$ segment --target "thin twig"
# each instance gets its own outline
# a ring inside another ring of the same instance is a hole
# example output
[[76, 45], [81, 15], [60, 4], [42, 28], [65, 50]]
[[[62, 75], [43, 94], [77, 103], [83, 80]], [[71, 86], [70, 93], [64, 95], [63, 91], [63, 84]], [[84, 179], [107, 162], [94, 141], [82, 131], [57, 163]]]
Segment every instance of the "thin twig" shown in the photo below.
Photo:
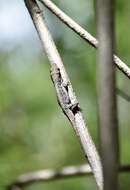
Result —
[[75, 132], [80, 141], [82, 147], [84, 151], [85, 155], [89, 162], [96, 180], [99, 189], [102, 189], [103, 185], [102, 168], [101, 164], [100, 159], [95, 146], [89, 133], [84, 121], [80, 107], [75, 95], [71, 84], [67, 74], [66, 72], [62, 61], [56, 47], [49, 31], [44, 21], [42, 13], [37, 4], [35, 0], [25, 0], [25, 3], [29, 11], [42, 43], [44, 46], [47, 55], [50, 62], [52, 72], [51, 76], [56, 90], [58, 101], [63, 111], [70, 121]]
[[[50, 0], [38, 0], [43, 4], [53, 13], [64, 23], [75, 32], [83, 39], [89, 43], [91, 45], [96, 48], [98, 47], [98, 40], [94, 37], [88, 32], [77, 23], [71, 18], [67, 15], [60, 9]], [[115, 55], [114, 56], [114, 61], [119, 70], [121, 70], [130, 80], [130, 69], [120, 58]]]
[[[22, 187], [23, 187], [32, 183], [43, 181], [44, 182], [55, 180], [65, 179], [71, 177], [76, 177], [87, 176], [92, 175], [92, 172], [90, 166], [87, 164], [82, 164], [84, 165], [74, 166], [68, 166], [58, 169], [46, 169], [32, 172], [21, 175], [10, 185], [8, 186], [7, 190], [18, 190]], [[123, 165], [119, 167], [119, 172], [130, 172], [130, 165]]]
[[122, 90], [118, 88], [116, 88], [116, 90], [117, 94], [128, 102], [130, 102], [130, 95]]
[[122, 172], [130, 172], [130, 165], [128, 164], [126, 165], [122, 165], [119, 167], [119, 171]]

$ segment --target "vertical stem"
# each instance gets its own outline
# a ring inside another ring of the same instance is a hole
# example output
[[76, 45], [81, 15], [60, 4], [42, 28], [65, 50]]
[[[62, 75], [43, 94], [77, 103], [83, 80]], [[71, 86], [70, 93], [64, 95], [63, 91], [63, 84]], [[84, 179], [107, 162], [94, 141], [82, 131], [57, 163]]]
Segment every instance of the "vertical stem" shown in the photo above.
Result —
[[114, 62], [113, 58], [114, 40], [114, 0], [97, 0], [97, 34], [99, 41], [99, 46], [97, 56], [97, 86], [98, 98], [99, 114], [100, 136], [100, 140], [101, 156], [103, 168], [104, 182], [104, 190], [117, 190], [118, 188], [118, 175], [117, 171], [118, 161], [118, 140], [117, 117], [117, 107], [116, 103], [115, 84], [115, 70], [113, 62]]

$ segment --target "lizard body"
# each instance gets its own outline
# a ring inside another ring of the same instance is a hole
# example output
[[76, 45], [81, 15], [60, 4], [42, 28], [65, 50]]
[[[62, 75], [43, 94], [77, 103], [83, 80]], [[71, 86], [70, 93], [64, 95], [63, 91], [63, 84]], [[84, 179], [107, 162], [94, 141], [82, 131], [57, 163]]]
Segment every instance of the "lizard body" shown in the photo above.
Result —
[[79, 111], [80, 107], [79, 109], [79, 103], [77, 101], [73, 103], [71, 101], [69, 94], [69, 81], [66, 83], [64, 83], [64, 82], [61, 75], [60, 68], [59, 68], [55, 65], [51, 67], [51, 77], [55, 87], [57, 96], [58, 102], [63, 111], [69, 119], [69, 120], [74, 119], [74, 115], [73, 111], [77, 109], [74, 108], [78, 108]]

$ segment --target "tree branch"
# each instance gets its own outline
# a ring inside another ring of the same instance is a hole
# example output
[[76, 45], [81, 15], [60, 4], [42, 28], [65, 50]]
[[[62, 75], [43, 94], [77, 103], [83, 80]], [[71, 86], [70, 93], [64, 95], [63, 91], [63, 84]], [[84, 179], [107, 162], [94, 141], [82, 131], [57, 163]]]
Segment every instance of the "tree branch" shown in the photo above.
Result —
[[14, 183], [11, 184], [8, 188], [8, 190], [14, 190], [14, 187], [20, 187], [25, 186], [31, 183], [42, 181], [50, 181], [60, 179], [71, 177], [78, 176], [76, 177], [81, 176], [88, 175], [92, 174], [90, 166], [87, 164], [83, 164], [85, 165], [75, 166], [70, 166], [64, 167], [58, 170], [54, 169], [47, 169], [34, 172], [27, 173], [20, 176], [16, 179]]
[[97, 81], [98, 103], [98, 108], [100, 136], [101, 157], [103, 169], [104, 183], [104, 190], [118, 190], [118, 168], [119, 154], [118, 129], [117, 112], [116, 95], [116, 91], [115, 84], [116, 86], [115, 73], [115, 68], [113, 63], [114, 41], [115, 43], [114, 34], [114, 0], [96, 0], [97, 6], [96, 13], [97, 23], [97, 34], [99, 41], [99, 45], [97, 53]]
[[130, 165], [128, 164], [126, 165], [122, 165], [119, 167], [119, 171], [122, 172], [130, 172]]
[[[67, 15], [60, 9], [50, 0], [38, 0], [43, 4], [53, 13], [64, 23], [75, 32], [83, 39], [89, 43], [91, 45], [96, 48], [98, 47], [98, 40], [94, 37], [88, 32], [84, 29], [72, 19]], [[120, 71], [121, 70], [130, 80], [130, 69], [120, 58], [115, 55], [114, 56], [114, 62]]]
[[130, 95], [122, 90], [118, 88], [116, 88], [116, 90], [117, 94], [128, 102], [130, 102]]
[[49, 31], [42, 16], [41, 10], [39, 8], [35, 0], [25, 0], [25, 3], [29, 11], [42, 43], [43, 44], [51, 66], [51, 75], [56, 91], [59, 104], [65, 114], [69, 119], [76, 134], [80, 141], [82, 147], [84, 151], [85, 155], [89, 162], [96, 180], [99, 189], [102, 189], [103, 185], [102, 168], [99, 156], [97, 152], [96, 148], [88, 131], [88, 130], [85, 125], [85, 121], [84, 121], [80, 107], [75, 95], [71, 84], [67, 74], [66, 72], [62, 61], [56, 47]]
[[[28, 185], [32, 183], [43, 181], [44, 182], [55, 180], [64, 179], [71, 177], [79, 177], [89, 175], [87, 176], [92, 175], [92, 172], [90, 166], [87, 164], [82, 164], [84, 165], [74, 166], [67, 166], [60, 169], [46, 169], [37, 171], [24, 174], [19, 176], [12, 184], [8, 186], [7, 190], [20, 190], [21, 187]], [[123, 165], [119, 167], [119, 172], [130, 172], [130, 165]]]

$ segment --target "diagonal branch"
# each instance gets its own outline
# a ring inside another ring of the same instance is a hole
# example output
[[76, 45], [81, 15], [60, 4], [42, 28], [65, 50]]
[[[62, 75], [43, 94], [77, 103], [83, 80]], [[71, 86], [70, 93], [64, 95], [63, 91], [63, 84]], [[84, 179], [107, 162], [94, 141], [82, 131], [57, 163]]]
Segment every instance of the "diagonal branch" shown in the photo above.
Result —
[[[96, 48], [98, 47], [98, 40], [94, 37], [88, 32], [84, 29], [77, 23], [67, 15], [60, 9], [50, 0], [38, 0], [43, 4], [53, 13], [64, 23], [75, 32], [83, 39], [89, 43], [91, 45]], [[114, 56], [114, 62], [120, 71], [121, 70], [130, 80], [130, 69], [120, 58], [115, 55]]]
[[[58, 169], [46, 169], [32, 172], [21, 175], [11, 184], [6, 188], [9, 190], [20, 190], [20, 188], [30, 184], [33, 183], [42, 181], [45, 182], [55, 180], [63, 179], [71, 177], [75, 177], [86, 176], [92, 175], [92, 172], [90, 166], [87, 164], [81, 164], [83, 165], [75, 166], [68, 166]], [[130, 172], [130, 165], [121, 165], [119, 168], [119, 172]]]
[[85, 156], [88, 160], [91, 167], [96, 180], [96, 182], [100, 190], [103, 188], [103, 183], [102, 168], [101, 164], [100, 159], [95, 146], [89, 133], [87, 128], [86, 128], [82, 113], [77, 100], [71, 84], [67, 74], [66, 72], [62, 61], [56, 47], [49, 31], [43, 18], [41, 11], [38, 6], [35, 0], [25, 0], [25, 3], [29, 11], [42, 43], [43, 44], [50, 63], [51, 69], [51, 76], [55, 87], [58, 100], [59, 104], [63, 111], [70, 121], [73, 128], [78, 137], [85, 154]]

